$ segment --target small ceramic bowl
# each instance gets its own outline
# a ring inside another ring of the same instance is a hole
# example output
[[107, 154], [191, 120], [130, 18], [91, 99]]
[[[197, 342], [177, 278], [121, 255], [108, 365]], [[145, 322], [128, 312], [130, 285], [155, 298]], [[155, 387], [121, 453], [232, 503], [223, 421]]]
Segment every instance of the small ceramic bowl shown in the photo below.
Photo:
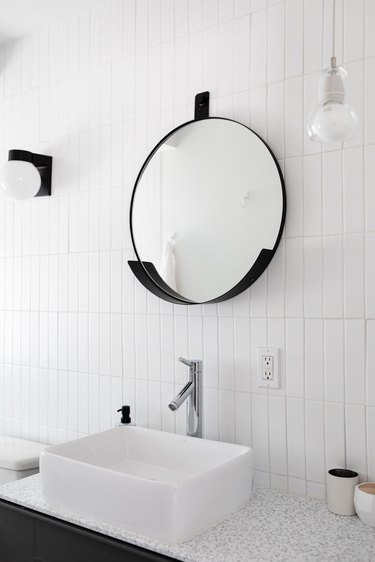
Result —
[[355, 487], [354, 499], [354, 503], [357, 514], [362, 522], [368, 526], [375, 527], [375, 482], [367, 482], [359, 484]]

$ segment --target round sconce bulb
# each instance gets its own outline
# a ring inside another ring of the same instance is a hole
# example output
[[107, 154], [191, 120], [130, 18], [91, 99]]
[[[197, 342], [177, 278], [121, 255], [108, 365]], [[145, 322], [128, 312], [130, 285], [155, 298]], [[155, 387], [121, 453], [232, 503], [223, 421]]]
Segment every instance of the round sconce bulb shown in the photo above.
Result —
[[307, 132], [310, 139], [315, 142], [325, 143], [328, 142], [340, 142], [348, 139], [352, 137], [355, 131], [357, 124], [357, 115], [355, 111], [345, 100], [345, 94], [344, 81], [347, 75], [346, 71], [340, 67], [332, 66], [323, 73], [320, 80], [319, 97], [319, 105], [309, 117], [307, 125]]
[[30, 162], [19, 160], [8, 160], [0, 169], [0, 186], [8, 197], [19, 200], [23, 200], [33, 198], [39, 191], [41, 184], [41, 177], [37, 168]]

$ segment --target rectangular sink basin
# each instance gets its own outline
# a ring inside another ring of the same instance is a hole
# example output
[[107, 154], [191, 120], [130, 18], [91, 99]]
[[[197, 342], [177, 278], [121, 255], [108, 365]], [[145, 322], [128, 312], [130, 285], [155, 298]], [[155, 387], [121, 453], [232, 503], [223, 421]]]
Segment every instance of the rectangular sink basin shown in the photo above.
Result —
[[248, 447], [189, 437], [132, 426], [118, 427], [73, 441], [47, 448], [42, 452], [40, 465], [43, 498], [50, 504], [68, 509], [82, 516], [109, 524], [121, 529], [150, 537], [165, 542], [178, 542], [191, 538], [230, 513], [242, 507], [248, 500], [251, 494], [253, 463], [253, 452]]

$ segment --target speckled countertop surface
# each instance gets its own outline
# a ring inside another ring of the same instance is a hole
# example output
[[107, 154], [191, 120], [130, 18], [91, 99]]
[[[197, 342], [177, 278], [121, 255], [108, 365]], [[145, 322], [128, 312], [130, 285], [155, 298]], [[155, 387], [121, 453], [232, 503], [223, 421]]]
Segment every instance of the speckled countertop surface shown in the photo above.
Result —
[[332, 514], [327, 510], [325, 502], [276, 490], [255, 489], [249, 503], [242, 509], [195, 538], [180, 544], [170, 544], [162, 543], [103, 524], [99, 522], [85, 519], [73, 513], [52, 507], [44, 502], [41, 493], [39, 474], [0, 487], [0, 498], [40, 512], [174, 558], [186, 562], [264, 562], [269, 561], [300, 562], [327, 561], [344, 562], [375, 562], [375, 530], [363, 525], [357, 517], [342, 517]]

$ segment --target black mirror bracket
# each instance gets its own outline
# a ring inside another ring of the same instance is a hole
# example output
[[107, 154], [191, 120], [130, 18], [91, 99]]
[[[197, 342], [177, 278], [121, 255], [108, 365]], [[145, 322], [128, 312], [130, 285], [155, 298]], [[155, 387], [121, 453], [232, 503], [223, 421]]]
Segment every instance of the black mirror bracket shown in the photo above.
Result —
[[210, 93], [207, 91], [199, 93], [195, 96], [195, 110], [194, 119], [196, 120], [205, 119], [209, 117], [209, 107]]

